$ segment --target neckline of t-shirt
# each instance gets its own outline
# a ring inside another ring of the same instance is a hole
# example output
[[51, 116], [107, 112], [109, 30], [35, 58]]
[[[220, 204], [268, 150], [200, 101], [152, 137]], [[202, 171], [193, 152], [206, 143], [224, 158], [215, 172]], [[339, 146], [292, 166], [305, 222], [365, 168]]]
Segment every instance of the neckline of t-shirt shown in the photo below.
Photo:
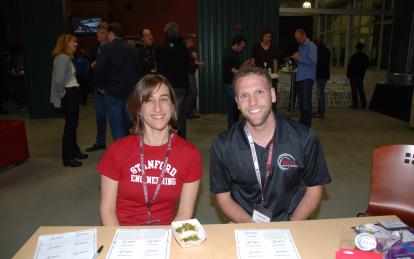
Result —
[[[163, 148], [167, 147], [168, 143], [168, 140], [167, 142], [161, 145], [154, 146], [152, 145], [146, 144], [144, 141], [144, 149], [151, 150], [159, 148]], [[172, 142], [174, 141], [174, 137], [173, 136]], [[138, 140], [139, 142], [139, 139]]]

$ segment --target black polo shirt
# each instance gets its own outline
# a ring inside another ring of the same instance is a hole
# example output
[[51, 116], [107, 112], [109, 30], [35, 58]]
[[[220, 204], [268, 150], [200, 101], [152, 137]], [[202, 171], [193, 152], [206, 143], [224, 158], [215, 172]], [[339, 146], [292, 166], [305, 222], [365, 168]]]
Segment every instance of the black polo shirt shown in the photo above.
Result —
[[[318, 137], [312, 129], [277, 115], [271, 171], [268, 181], [267, 191], [264, 196], [265, 200], [264, 207], [273, 212], [272, 220], [288, 220], [302, 198], [303, 198], [306, 186], [314, 186], [328, 184], [331, 180]], [[230, 192], [233, 199], [247, 212], [252, 216], [254, 205], [261, 203], [261, 191], [256, 176], [249, 144], [244, 131], [245, 121], [240, 121], [227, 132], [219, 135], [214, 141], [211, 149], [210, 164], [210, 190], [214, 193]], [[264, 148], [256, 145], [256, 150], [263, 183], [268, 152], [268, 148]]]

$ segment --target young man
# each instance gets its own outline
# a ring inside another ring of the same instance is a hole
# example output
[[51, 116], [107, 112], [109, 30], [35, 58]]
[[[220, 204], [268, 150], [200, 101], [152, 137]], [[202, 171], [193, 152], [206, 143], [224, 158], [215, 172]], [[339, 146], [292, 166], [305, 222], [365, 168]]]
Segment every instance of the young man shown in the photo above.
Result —
[[308, 38], [305, 31], [300, 28], [296, 30], [294, 35], [297, 41], [300, 45], [297, 52], [292, 55], [291, 58], [294, 59], [297, 66], [297, 71], [295, 81], [295, 86], [299, 104], [301, 115], [300, 122], [310, 127], [311, 126], [312, 106], [312, 87], [316, 77], [317, 53], [317, 48], [315, 44], [311, 41]]
[[369, 68], [369, 58], [363, 51], [364, 47], [364, 43], [357, 43], [355, 49], [356, 47], [356, 52], [351, 58], [348, 65], [347, 70], [347, 77], [350, 82], [352, 93], [352, 100], [353, 104], [352, 104], [351, 108], [359, 108], [359, 103], [361, 108], [361, 109], [365, 109], [367, 104], [366, 98], [364, 90], [364, 78], [366, 70]]
[[112, 136], [114, 140], [127, 136], [129, 134], [130, 120], [129, 116], [126, 110], [126, 106], [127, 100], [133, 88], [142, 76], [141, 56], [136, 48], [127, 44], [122, 39], [123, 32], [119, 23], [111, 23], [108, 27], [108, 43], [102, 50], [101, 54], [98, 56], [94, 72], [96, 83], [105, 87], [105, 105], [111, 129]]
[[[94, 101], [96, 116], [96, 125], [97, 129], [96, 142], [91, 146], [86, 149], [87, 152], [92, 152], [97, 150], [106, 148], [106, 134], [107, 114], [104, 95], [105, 93], [104, 86], [95, 83], [94, 79], [95, 90]], [[91, 49], [90, 54], [90, 67], [93, 72], [96, 65], [96, 61], [98, 57], [101, 53], [102, 49], [107, 43], [108, 28], [108, 24], [104, 22], [99, 26], [97, 31], [96, 36], [98, 43]]]
[[234, 93], [232, 84], [234, 76], [238, 71], [241, 65], [239, 54], [243, 52], [245, 48], [246, 44], [246, 39], [242, 36], [235, 36], [232, 40], [231, 46], [224, 49], [223, 56], [223, 83], [224, 89], [228, 102], [228, 110], [227, 121], [228, 129], [230, 129], [232, 125], [238, 121], [239, 117], [239, 112], [238, 112], [234, 97]]
[[327, 81], [330, 79], [330, 63], [331, 53], [324, 43], [324, 39], [325, 38], [321, 37], [314, 42], [317, 44], [317, 62], [316, 79], [317, 93], [318, 107], [318, 111], [315, 117], [319, 118], [323, 118], [325, 115], [325, 89]]
[[185, 104], [185, 98], [186, 98], [189, 86], [188, 74], [189, 58], [188, 50], [185, 46], [180, 35], [180, 29], [177, 23], [171, 22], [165, 25], [164, 31], [166, 38], [165, 43], [158, 48], [156, 55], [156, 60], [158, 72], [166, 77], [167, 77], [173, 88], [177, 98], [179, 108], [178, 119], [179, 127], [178, 132], [179, 136], [186, 138], [186, 127]]
[[331, 181], [319, 140], [313, 130], [305, 126], [275, 115], [272, 110], [272, 103], [276, 101], [276, 96], [268, 73], [260, 68], [249, 66], [243, 66], [235, 76], [233, 83], [238, 107], [245, 119], [234, 125], [229, 131], [218, 136], [212, 145], [210, 167], [210, 190], [216, 194], [217, 202], [226, 215], [234, 222], [263, 222], [283, 220], [306, 220], [319, 204], [322, 196], [323, 185]]
[[148, 28], [144, 28], [141, 32], [141, 34], [143, 41], [142, 50], [141, 48], [143, 59], [143, 74], [146, 75], [150, 73], [155, 73], [156, 71], [156, 65], [155, 50], [154, 41], [152, 33]]

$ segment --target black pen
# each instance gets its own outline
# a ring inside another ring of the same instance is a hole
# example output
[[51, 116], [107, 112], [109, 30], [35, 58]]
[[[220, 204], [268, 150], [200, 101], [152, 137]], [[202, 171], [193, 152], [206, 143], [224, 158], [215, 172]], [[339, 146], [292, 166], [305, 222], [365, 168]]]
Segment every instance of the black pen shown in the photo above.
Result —
[[92, 258], [92, 259], [96, 259], [99, 255], [103, 249], [103, 245], [101, 245], [95, 254]]

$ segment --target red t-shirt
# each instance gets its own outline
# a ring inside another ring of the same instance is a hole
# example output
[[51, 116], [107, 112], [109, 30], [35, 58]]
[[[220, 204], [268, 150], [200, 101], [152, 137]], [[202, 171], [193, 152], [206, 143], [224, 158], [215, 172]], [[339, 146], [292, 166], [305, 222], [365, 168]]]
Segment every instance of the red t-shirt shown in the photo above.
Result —
[[[132, 225], [145, 224], [148, 220], [143, 188], [140, 160], [139, 136], [130, 135], [112, 143], [99, 163], [97, 169], [102, 174], [118, 182], [118, 189], [116, 205], [116, 213], [120, 225]], [[176, 214], [176, 204], [180, 197], [183, 184], [193, 182], [202, 177], [202, 168], [200, 154], [195, 146], [175, 134], [172, 139], [172, 146], [162, 185], [155, 201], [151, 208], [151, 221], [159, 220], [161, 225], [167, 225], [171, 223]], [[157, 184], [158, 178], [160, 176], [167, 149], [167, 144], [159, 146], [152, 146], [144, 145], [144, 155], [145, 173], [147, 177], [148, 198], [151, 200]]]

